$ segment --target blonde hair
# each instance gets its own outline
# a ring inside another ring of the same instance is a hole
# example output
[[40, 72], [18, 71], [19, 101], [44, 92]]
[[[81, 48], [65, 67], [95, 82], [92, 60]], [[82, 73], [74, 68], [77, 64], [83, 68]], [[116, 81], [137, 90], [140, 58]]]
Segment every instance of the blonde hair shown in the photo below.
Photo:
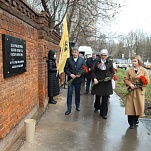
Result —
[[137, 55], [135, 55], [131, 58], [133, 59], [137, 59], [138, 61], [138, 63], [141, 67], [143, 64], [143, 62], [141, 56]]

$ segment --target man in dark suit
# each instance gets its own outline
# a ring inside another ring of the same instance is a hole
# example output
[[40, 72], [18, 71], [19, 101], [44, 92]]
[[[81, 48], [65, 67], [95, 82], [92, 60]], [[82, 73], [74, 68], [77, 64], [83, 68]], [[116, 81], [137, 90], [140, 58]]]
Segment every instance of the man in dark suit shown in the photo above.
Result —
[[89, 71], [86, 75], [86, 80], [87, 78], [86, 85], [86, 90], [85, 94], [88, 94], [89, 92], [91, 81], [93, 82], [92, 77], [92, 69], [93, 65], [96, 60], [96, 53], [94, 52], [93, 51], [92, 55], [93, 56], [87, 59], [86, 64], [88, 68]]
[[67, 59], [64, 69], [64, 71], [68, 76], [68, 81], [70, 81], [70, 84], [68, 84], [67, 101], [67, 112], [66, 110], [65, 115], [67, 115], [71, 113], [72, 106], [72, 102], [73, 88], [75, 89], [75, 100], [76, 110], [79, 111], [80, 111], [80, 93], [82, 80], [82, 76], [84, 73], [83, 68], [82, 70], [83, 64], [86, 68], [86, 65], [85, 60], [81, 57], [79, 57], [79, 52], [77, 48], [72, 48], [72, 55], [71, 57]]

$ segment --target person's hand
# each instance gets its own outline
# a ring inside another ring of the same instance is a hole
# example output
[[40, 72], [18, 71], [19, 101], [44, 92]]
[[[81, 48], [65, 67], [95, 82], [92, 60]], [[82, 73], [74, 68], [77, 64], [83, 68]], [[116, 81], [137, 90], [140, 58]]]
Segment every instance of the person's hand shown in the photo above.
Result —
[[73, 80], [74, 79], [77, 77], [73, 74], [70, 74], [70, 76]]
[[77, 77], [77, 78], [81, 76], [81, 74], [79, 74], [75, 76]]
[[89, 68], [89, 71], [91, 71], [91, 68]]
[[110, 79], [111, 78], [107, 77], [103, 80], [106, 82], [110, 80]]
[[106, 78], [103, 80], [106, 82], [109, 80]]
[[98, 84], [98, 81], [95, 77], [94, 80], [94, 84]]
[[135, 86], [135, 88], [141, 88], [143, 86]]
[[135, 89], [135, 85], [133, 84], [130, 85], [131, 89]]

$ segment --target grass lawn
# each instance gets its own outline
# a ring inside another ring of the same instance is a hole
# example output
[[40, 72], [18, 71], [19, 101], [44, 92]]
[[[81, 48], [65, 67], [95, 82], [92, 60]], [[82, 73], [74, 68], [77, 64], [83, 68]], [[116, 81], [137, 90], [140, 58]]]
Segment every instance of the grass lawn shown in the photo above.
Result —
[[[127, 92], [126, 87], [123, 81], [126, 70], [118, 68], [118, 72], [116, 74], [117, 78], [115, 91], [119, 97], [123, 100], [123, 104], [125, 101], [125, 96], [124, 96]], [[151, 103], [151, 75], [150, 77], [150, 83], [147, 85], [145, 93], [145, 97], [146, 101]]]

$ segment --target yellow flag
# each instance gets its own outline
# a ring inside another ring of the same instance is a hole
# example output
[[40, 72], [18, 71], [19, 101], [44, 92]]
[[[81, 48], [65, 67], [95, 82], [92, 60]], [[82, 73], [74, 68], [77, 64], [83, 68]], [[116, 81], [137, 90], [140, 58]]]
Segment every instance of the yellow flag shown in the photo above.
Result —
[[64, 68], [67, 58], [70, 57], [69, 41], [68, 32], [67, 23], [66, 16], [65, 14], [63, 25], [63, 32], [60, 43], [59, 44], [60, 48], [61, 46], [61, 53], [59, 61], [59, 64], [58, 71], [60, 75], [63, 71], [64, 73]]

